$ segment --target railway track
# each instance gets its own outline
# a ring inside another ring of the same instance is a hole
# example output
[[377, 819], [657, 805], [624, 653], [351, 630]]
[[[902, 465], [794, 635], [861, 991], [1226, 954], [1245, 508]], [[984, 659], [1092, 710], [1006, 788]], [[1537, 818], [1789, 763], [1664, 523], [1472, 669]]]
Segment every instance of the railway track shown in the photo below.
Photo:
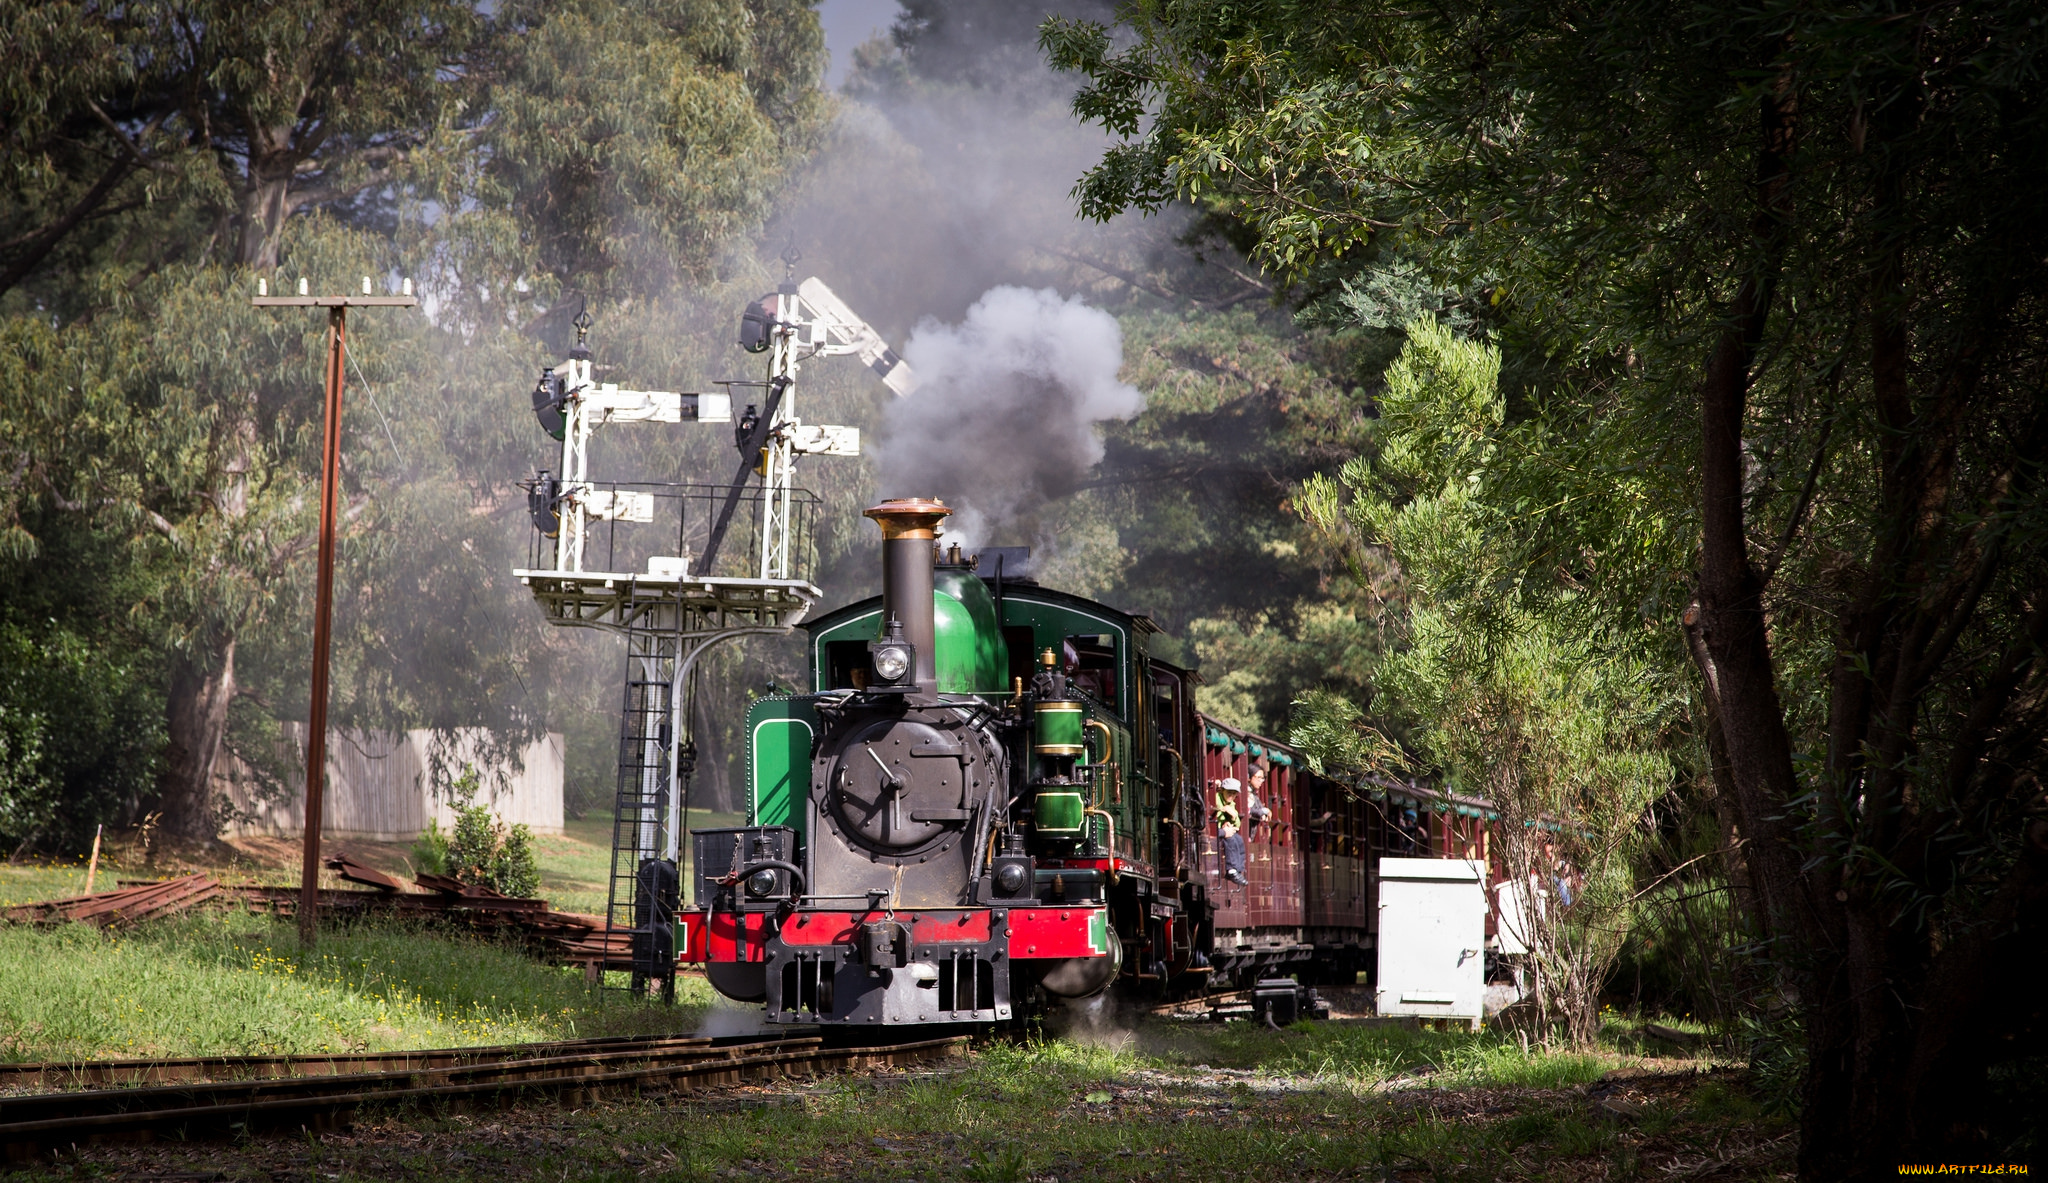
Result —
[[[343, 1128], [363, 1110], [412, 1107], [441, 1112], [532, 1101], [579, 1105], [605, 1097], [692, 1091], [780, 1077], [923, 1062], [959, 1054], [968, 1040], [955, 1037], [869, 1047], [828, 1047], [816, 1037], [717, 1045], [702, 1039], [597, 1040], [508, 1048], [406, 1053], [416, 1063], [394, 1069], [258, 1076], [279, 1057], [176, 1062], [239, 1078], [132, 1087], [19, 1094], [0, 1098], [0, 1145], [9, 1161], [27, 1162], [70, 1146], [101, 1140], [194, 1139], [283, 1130]], [[336, 1070], [355, 1057], [295, 1058], [284, 1067], [296, 1068], [323, 1063]]]
[[368, 1053], [170, 1058], [73, 1062], [58, 1061], [0, 1064], [0, 1090], [80, 1088], [97, 1085], [156, 1084], [203, 1080], [227, 1080], [299, 1076], [329, 1076], [349, 1073], [428, 1070], [492, 1060], [527, 1059], [582, 1050], [710, 1046], [716, 1041], [703, 1037], [623, 1036], [604, 1038], [476, 1047]]

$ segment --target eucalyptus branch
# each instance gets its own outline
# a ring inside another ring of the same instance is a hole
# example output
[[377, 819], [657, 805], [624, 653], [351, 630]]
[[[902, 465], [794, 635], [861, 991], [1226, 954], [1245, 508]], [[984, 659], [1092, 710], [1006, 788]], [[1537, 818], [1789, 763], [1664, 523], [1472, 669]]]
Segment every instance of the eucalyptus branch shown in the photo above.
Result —
[[[169, 166], [153, 155], [145, 152], [101, 107], [95, 100], [87, 99], [88, 105], [97, 118], [115, 137], [126, 150], [138, 166], [159, 171], [169, 171]], [[145, 138], [159, 127], [168, 115], [167, 111], [158, 113], [144, 127], [141, 134]]]

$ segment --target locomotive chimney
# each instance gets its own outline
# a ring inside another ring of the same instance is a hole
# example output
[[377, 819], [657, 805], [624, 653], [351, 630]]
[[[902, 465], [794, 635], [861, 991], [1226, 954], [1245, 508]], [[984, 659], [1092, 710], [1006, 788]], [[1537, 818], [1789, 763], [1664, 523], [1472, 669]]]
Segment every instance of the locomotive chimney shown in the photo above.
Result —
[[883, 621], [897, 620], [915, 651], [915, 681], [922, 692], [933, 693], [937, 690], [935, 639], [933, 557], [938, 522], [953, 511], [937, 501], [914, 498], [890, 500], [864, 511], [883, 531]]

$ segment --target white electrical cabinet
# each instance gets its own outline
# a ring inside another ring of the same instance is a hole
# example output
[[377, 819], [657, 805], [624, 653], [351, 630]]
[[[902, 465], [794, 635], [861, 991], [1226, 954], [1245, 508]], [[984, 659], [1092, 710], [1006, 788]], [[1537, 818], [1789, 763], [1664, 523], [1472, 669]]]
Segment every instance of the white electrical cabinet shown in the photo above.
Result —
[[1379, 865], [1378, 975], [1376, 981], [1376, 1009], [1379, 1014], [1466, 1019], [1476, 1027], [1483, 1015], [1485, 918], [1489, 907], [1482, 863], [1453, 859], [1382, 858]]

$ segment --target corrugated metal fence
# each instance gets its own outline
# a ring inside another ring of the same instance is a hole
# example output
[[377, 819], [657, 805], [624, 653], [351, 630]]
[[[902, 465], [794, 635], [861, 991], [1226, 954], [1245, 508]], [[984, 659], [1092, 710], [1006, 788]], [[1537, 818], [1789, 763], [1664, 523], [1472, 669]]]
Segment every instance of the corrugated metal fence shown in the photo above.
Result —
[[[564, 747], [558, 732], [524, 746], [520, 760], [489, 758], [490, 734], [482, 729], [463, 729], [447, 737], [428, 730], [397, 732], [338, 730], [329, 733], [322, 833], [330, 837], [407, 842], [421, 833], [431, 818], [446, 832], [452, 829], [454, 805], [447, 788], [468, 767], [475, 767], [481, 784], [475, 800], [490, 807], [505, 824], [526, 824], [536, 832], [562, 832], [564, 819]], [[287, 724], [287, 736], [297, 758], [296, 770], [279, 798], [271, 801], [248, 766], [224, 754], [215, 771], [215, 789], [234, 810], [224, 836], [297, 835], [304, 831], [304, 725]]]

